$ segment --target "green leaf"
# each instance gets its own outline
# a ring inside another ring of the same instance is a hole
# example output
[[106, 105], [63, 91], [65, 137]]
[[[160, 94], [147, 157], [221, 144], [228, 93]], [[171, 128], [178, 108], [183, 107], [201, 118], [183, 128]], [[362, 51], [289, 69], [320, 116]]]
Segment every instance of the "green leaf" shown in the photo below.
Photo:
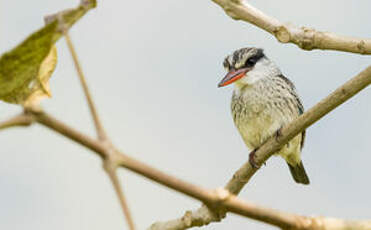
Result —
[[57, 62], [57, 51], [55, 46], [53, 46], [46, 58], [43, 61], [40, 66], [36, 81], [31, 81], [35, 83], [36, 84], [33, 84], [29, 85], [29, 90], [30, 88], [31, 93], [23, 103], [24, 107], [33, 107], [39, 104], [42, 99], [49, 97], [51, 97], [50, 87], [49, 84], [49, 80], [56, 66]]
[[[46, 18], [47, 24], [42, 28], [32, 34], [16, 47], [10, 51], [3, 54], [0, 58], [0, 100], [12, 103], [20, 104], [24, 104], [33, 92], [41, 87], [34, 87], [35, 85], [42, 86], [47, 82], [40, 82], [41, 77], [38, 74], [44, 71], [40, 69], [41, 65], [50, 52], [56, 41], [63, 36], [64, 31], [66, 31], [90, 9], [96, 7], [96, 0], [83, 0], [77, 8], [66, 10]], [[54, 68], [51, 69], [53, 72]]]

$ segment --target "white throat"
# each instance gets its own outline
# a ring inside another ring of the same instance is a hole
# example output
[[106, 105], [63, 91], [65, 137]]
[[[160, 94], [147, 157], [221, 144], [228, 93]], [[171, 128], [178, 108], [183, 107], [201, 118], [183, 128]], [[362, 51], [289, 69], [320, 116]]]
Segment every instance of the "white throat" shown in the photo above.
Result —
[[264, 78], [276, 76], [281, 74], [281, 72], [274, 62], [265, 57], [264, 57], [258, 61], [255, 65], [252, 70], [247, 73], [244, 77], [237, 81], [235, 85], [238, 89], [247, 85], [251, 85]]

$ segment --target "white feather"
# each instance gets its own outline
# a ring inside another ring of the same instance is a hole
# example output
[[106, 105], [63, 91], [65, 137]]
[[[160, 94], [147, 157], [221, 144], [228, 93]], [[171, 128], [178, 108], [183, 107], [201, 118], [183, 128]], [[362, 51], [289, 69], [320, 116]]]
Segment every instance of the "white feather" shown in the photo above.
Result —
[[281, 72], [274, 62], [265, 57], [263, 57], [257, 62], [251, 71], [250, 71], [243, 77], [240, 80], [236, 81], [236, 86], [239, 87], [247, 85], [251, 85], [260, 80], [266, 77], [272, 76], [276, 76], [281, 74]]

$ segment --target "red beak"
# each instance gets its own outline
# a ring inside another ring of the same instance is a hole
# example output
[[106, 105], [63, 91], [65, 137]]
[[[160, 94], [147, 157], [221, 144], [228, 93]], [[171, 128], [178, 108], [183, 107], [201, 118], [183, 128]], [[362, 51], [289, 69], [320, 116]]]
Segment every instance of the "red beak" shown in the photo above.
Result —
[[250, 67], [246, 67], [236, 70], [231, 70], [221, 81], [218, 85], [218, 87], [223, 87], [232, 83], [236, 81], [245, 76], [246, 73], [252, 69]]

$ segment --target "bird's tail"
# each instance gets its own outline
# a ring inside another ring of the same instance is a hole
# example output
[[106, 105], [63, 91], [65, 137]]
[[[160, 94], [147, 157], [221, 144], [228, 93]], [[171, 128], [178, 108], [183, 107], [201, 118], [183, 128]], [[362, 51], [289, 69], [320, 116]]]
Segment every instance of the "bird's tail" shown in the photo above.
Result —
[[295, 181], [295, 182], [307, 185], [308, 184], [310, 183], [309, 179], [304, 168], [302, 161], [299, 162], [299, 163], [293, 166], [288, 163], [287, 163], [288, 165], [292, 176]]

